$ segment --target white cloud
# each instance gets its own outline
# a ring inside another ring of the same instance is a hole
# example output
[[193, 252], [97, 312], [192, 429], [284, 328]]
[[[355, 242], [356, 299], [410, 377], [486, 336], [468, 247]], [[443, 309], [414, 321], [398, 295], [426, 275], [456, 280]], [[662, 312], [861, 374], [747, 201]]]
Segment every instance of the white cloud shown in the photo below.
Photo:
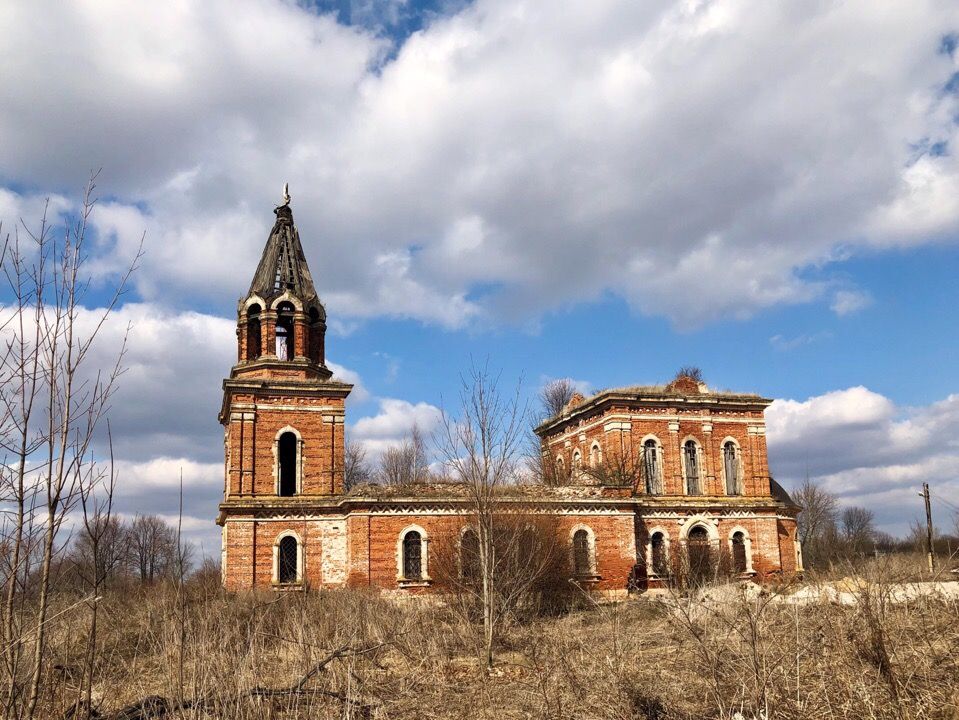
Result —
[[435, 406], [424, 402], [415, 403], [393, 398], [379, 398], [379, 411], [376, 415], [360, 418], [349, 429], [350, 437], [364, 446], [372, 459], [379, 457], [386, 449], [402, 443], [408, 436], [415, 424], [427, 437], [438, 428], [442, 420], [442, 411]]
[[[942, 36], [959, 26], [958, 6], [946, 0], [891, 1], [878, 13], [870, 0], [815, 5], [721, 0], [583, 3], [576, 0], [480, 0], [412, 35], [387, 62], [388, 43], [371, 31], [344, 27], [299, 5], [277, 0], [198, 0], [141, 7], [107, 0], [66, 6], [52, 1], [3, 5], [3, 26], [19, 28], [0, 46], [0, 122], [5, 130], [0, 149], [4, 182], [42, 190], [81, 186], [90, 168], [103, 166], [102, 185], [109, 198], [98, 226], [123, 251], [147, 231], [147, 259], [137, 281], [145, 299], [207, 295], [220, 303], [240, 296], [271, 224], [269, 208], [284, 181], [292, 183], [293, 207], [316, 279], [333, 318], [412, 317], [454, 328], [477, 322], [524, 322], [544, 310], [613, 292], [637, 308], [691, 327], [722, 317], [746, 317], [768, 306], [829, 298], [830, 278], [811, 281], [802, 270], [822, 267], [863, 245], [881, 248], [947, 240], [959, 230], [959, 153], [940, 150], [959, 143], [957, 95], [941, 90], [957, 68], [956, 58], [938, 51]], [[380, 22], [395, 22], [409, 9], [399, 0], [383, 7]], [[363, 1], [353, 8], [360, 18], [373, 7]]]
[[[941, 401], [919, 408], [901, 408], [884, 396], [862, 387], [852, 387], [803, 400], [776, 400], [767, 411], [769, 454], [772, 473], [788, 486], [798, 484], [807, 474], [841, 497], [844, 503], [862, 505], [875, 510], [883, 526], [894, 532], [904, 533], [912, 520], [924, 510], [915, 492], [922, 482], [930, 482], [935, 492], [944, 497], [959, 497], [959, 395], [951, 395]], [[936, 509], [937, 520], [947, 528], [951, 526], [951, 510], [939, 503]]]
[[833, 312], [840, 317], [853, 314], [871, 305], [873, 301], [872, 297], [868, 292], [849, 290], [840, 290], [835, 293], [830, 307]]
[[825, 331], [809, 334], [804, 333], [792, 337], [788, 337], [781, 334], [777, 334], [769, 338], [770, 345], [777, 351], [787, 352], [804, 346], [809, 345], [828, 339], [832, 337], [832, 333]]

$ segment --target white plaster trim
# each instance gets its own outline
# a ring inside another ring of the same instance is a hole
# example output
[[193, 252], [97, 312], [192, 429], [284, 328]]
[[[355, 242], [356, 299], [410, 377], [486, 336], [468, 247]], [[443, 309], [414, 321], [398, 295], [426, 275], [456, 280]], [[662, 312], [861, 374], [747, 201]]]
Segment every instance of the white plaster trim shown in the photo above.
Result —
[[[429, 582], [431, 579], [428, 572], [428, 546], [429, 542], [428, 535], [422, 527], [416, 524], [411, 524], [403, 528], [398, 535], [396, 547], [397, 577], [397, 582]], [[421, 553], [421, 578], [406, 578], [403, 565], [403, 543], [407, 534], [414, 531], [420, 534], [421, 543], [420, 547]]]
[[302, 583], [304, 576], [304, 545], [298, 533], [292, 530], [287, 530], [282, 532], [276, 537], [273, 545], [272, 568], [272, 581], [275, 585], [280, 583], [279, 576], [279, 546], [282, 539], [286, 537], [292, 537], [297, 541], [296, 583]]
[[[704, 455], [702, 445], [696, 437], [692, 435], [687, 435], [681, 440], [679, 445], [681, 473], [682, 475], [684, 496], [697, 497], [706, 496], [706, 480], [704, 464]], [[697, 461], [697, 470], [699, 478], [700, 490], [698, 494], [692, 495], [689, 490], [686, 463], [686, 453], [685, 446], [690, 441], [694, 442]]]
[[243, 303], [242, 314], [246, 316], [251, 305], [258, 304], [261, 306], [261, 313], [269, 309], [269, 307], [265, 300], [256, 294], [253, 294]]
[[733, 536], [738, 532], [743, 533], [744, 541], [746, 560], [746, 573], [754, 573], [752, 558], [751, 538], [747, 529], [741, 526], [737, 525], [730, 530], [728, 536], [728, 545], [731, 562], [734, 561], [733, 542]]
[[303, 311], [303, 306], [301, 301], [287, 290], [279, 296], [270, 304], [269, 309], [277, 311], [279, 304], [284, 302], [288, 302], [294, 306], [295, 311], [302, 313]]
[[647, 576], [660, 577], [655, 571], [653, 559], [653, 550], [652, 539], [654, 535], [658, 533], [663, 536], [663, 549], [664, 561], [668, 571], [670, 559], [670, 536], [668, 531], [659, 525], [648, 529], [646, 546], [645, 550], [646, 558]]
[[681, 524], [680, 531], [680, 538], [682, 542], [687, 541], [689, 533], [695, 526], [702, 526], [706, 529], [710, 542], [717, 545], [720, 539], [718, 528], [718, 519], [706, 516], [707, 515], [698, 514], [690, 517]]
[[280, 475], [279, 442], [281, 435], [290, 432], [294, 434], [296, 439], [295, 495], [302, 495], [302, 480], [304, 473], [304, 443], [300, 432], [294, 427], [287, 425], [282, 428], [276, 433], [272, 446], [272, 450], [274, 458], [274, 494], [280, 497]]
[[[603, 453], [601, 445], [598, 441], [594, 440], [590, 446], [589, 455], [589, 461], [590, 467], [595, 468], [601, 466], [603, 461]], [[599, 452], [594, 453], [594, 449]]]
[[725, 448], [726, 444], [730, 442], [733, 443], [735, 450], [735, 457], [737, 468], [737, 483], [736, 492], [732, 495], [737, 497], [744, 495], [744, 472], [742, 448], [736, 439], [730, 436], [726, 436], [720, 443], [719, 452], [721, 468], [721, 479], [723, 492], [730, 497], [726, 475]]
[[631, 414], [612, 413], [603, 415], [591, 422], [565, 431], [550, 438], [549, 444], [554, 445], [582, 432], [587, 432], [592, 429], [601, 426], [607, 431], [615, 428], [605, 427], [616, 421], [631, 426], [632, 421], [640, 422], [649, 420], [660, 421], [669, 421], [669, 431], [678, 433], [681, 422], [685, 424], [700, 422], [711, 422], [715, 425], [730, 424], [744, 424], [752, 427], [747, 429], [751, 434], [765, 435], [765, 425], [755, 418], [697, 415], [651, 414]]
[[575, 546], [573, 540], [575, 535], [578, 531], [583, 530], [587, 533], [588, 543], [588, 547], [589, 575], [597, 575], [596, 558], [595, 533], [591, 527], [582, 523], [578, 523], [571, 528], [569, 533], [570, 547], [573, 551], [572, 564], [572, 568], [574, 577], [583, 577], [577, 574], [577, 570], [575, 562]]

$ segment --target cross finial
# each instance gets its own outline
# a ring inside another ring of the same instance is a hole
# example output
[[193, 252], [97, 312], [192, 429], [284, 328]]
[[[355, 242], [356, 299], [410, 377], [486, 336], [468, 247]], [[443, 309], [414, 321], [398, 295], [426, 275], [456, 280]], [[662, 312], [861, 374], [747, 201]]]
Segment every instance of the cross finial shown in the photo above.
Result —
[[283, 187], [283, 205], [287, 205], [291, 202], [291, 197], [289, 194], [289, 184], [285, 183]]

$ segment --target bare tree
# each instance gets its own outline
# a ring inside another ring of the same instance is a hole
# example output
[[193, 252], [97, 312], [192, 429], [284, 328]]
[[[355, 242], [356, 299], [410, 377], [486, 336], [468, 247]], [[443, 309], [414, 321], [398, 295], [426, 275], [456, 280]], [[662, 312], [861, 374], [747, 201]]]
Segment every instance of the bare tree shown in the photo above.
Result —
[[168, 577], [173, 573], [176, 555], [176, 538], [174, 530], [161, 518], [155, 515], [138, 515], [134, 519], [128, 531], [132, 564], [140, 579], [141, 583], [148, 584], [163, 577]]
[[803, 549], [804, 558], [807, 563], [814, 564], [836, 550], [829, 541], [835, 538], [838, 509], [837, 498], [808, 477], [792, 494], [793, 499], [802, 509], [797, 518], [797, 534]]
[[500, 561], [495, 553], [504, 522], [500, 491], [517, 478], [525, 431], [526, 409], [520, 402], [520, 386], [509, 396], [501, 395], [498, 384], [498, 377], [491, 375], [487, 368], [473, 368], [461, 380], [459, 417], [453, 417], [444, 409], [438, 444], [452, 479], [465, 487], [473, 515], [473, 530], [476, 534], [476, 559], [477, 585], [483, 620], [483, 645], [486, 664], [491, 667], [493, 649], [500, 624], [507, 615], [508, 606], [502, 602]]
[[359, 485], [369, 483], [372, 478], [372, 471], [368, 463], [366, 450], [363, 445], [355, 441], [348, 439], [345, 444], [344, 465], [344, 486], [347, 491]]
[[562, 378], [550, 381], [541, 388], [539, 396], [543, 411], [546, 417], [550, 418], [560, 414], [571, 400], [576, 392], [576, 386], [571, 378]]
[[[13, 471], [5, 484], [17, 509], [10, 540], [13, 558], [5, 583], [4, 631], [9, 651], [5, 659], [7, 690], [5, 708], [7, 716], [34, 718], [42, 684], [54, 563], [64, 543], [57, 541], [65, 517], [78, 500], [78, 482], [88, 474], [91, 447], [121, 371], [126, 342], [124, 338], [106, 367], [93, 367], [92, 350], [139, 260], [139, 252], [99, 310], [87, 311], [82, 304], [90, 282], [84, 271], [88, 252], [87, 227], [94, 208], [95, 175], [87, 186], [76, 223], [59, 238], [49, 231], [45, 215], [36, 233], [23, 224], [24, 238], [16, 230], [12, 253], [3, 257], [3, 268], [15, 302], [5, 314], [2, 329], [4, 348], [0, 395], [6, 412], [0, 432], [6, 450], [14, 455]], [[41, 536], [35, 548], [40, 569], [27, 571], [26, 562], [34, 554], [31, 518], [36, 513]], [[33, 603], [29, 613], [31, 628], [16, 619], [18, 603], [26, 597]], [[21, 658], [27, 645], [32, 656], [28, 670], [21, 667]]]
[[857, 506], [852, 506], [844, 509], [841, 514], [843, 537], [847, 543], [850, 551], [856, 554], [860, 554], [870, 549], [875, 538], [874, 517], [873, 512], [865, 508]]
[[697, 366], [688, 365], [680, 367], [675, 376], [675, 379], [687, 378], [698, 383], [703, 381], [703, 371]]
[[414, 423], [407, 438], [398, 446], [388, 448], [381, 457], [379, 463], [376, 474], [378, 481], [387, 485], [401, 486], [428, 481], [429, 477], [429, 471], [426, 453], [426, 442], [418, 426]]

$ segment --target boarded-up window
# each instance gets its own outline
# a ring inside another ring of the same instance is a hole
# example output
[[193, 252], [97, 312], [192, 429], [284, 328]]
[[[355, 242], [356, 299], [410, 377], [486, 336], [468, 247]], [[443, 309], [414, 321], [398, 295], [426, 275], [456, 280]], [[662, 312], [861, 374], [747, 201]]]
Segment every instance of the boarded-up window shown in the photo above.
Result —
[[694, 440], [688, 440], [684, 446], [685, 471], [686, 477], [687, 493], [691, 495], [698, 495], [702, 494], [700, 474], [698, 446]]
[[662, 477], [660, 467], [659, 450], [657, 442], [653, 439], [645, 440], [643, 448], [643, 463], [642, 467], [646, 491], [649, 494], [662, 494]]
[[731, 441], [727, 441], [724, 445], [724, 465], [726, 481], [726, 491], [728, 495], [740, 495], [739, 468], [736, 445]]
[[403, 549], [403, 578], [410, 580], [418, 580], [422, 579], [422, 539], [420, 533], [416, 531], [408, 531], [404, 537], [402, 545]]
[[279, 496], [292, 496], [296, 494], [297, 490], [298, 439], [292, 431], [281, 434], [278, 440], [279, 486]]
[[586, 576], [592, 574], [591, 552], [589, 534], [585, 529], [579, 529], [574, 533], [573, 538], [574, 571], [577, 576]]
[[665, 539], [662, 532], [656, 532], [651, 537], [651, 550], [652, 572], [656, 575], [662, 577], [666, 576], [668, 572]]
[[295, 537], [287, 536], [281, 539], [279, 543], [278, 554], [278, 581], [281, 583], [294, 583], [299, 580], [298, 573], [298, 543]]
[[738, 531], [732, 535], [732, 541], [733, 569], [735, 573], [746, 573], [748, 567], [747, 556], [744, 533]]

